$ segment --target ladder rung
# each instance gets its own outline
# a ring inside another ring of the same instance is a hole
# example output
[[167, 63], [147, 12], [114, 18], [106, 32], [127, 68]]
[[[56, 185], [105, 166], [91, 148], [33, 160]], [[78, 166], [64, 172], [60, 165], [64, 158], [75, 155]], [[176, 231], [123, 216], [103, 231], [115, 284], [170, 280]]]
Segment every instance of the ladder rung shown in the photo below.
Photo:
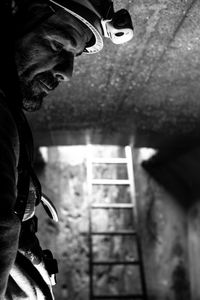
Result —
[[92, 185], [130, 185], [130, 180], [126, 179], [92, 179], [92, 182], [91, 180]]
[[135, 294], [131, 295], [92, 295], [92, 299], [145, 299], [145, 297], [141, 294]]
[[139, 265], [140, 263], [140, 261], [138, 260], [131, 260], [127, 261], [93, 261], [92, 264], [95, 265]]
[[108, 204], [104, 203], [98, 203], [100, 204], [95, 204], [91, 205], [91, 208], [94, 209], [120, 209], [120, 208], [127, 209], [133, 209], [134, 207], [135, 206], [131, 203], [106, 203]]
[[127, 164], [128, 162], [127, 158], [93, 158], [91, 161], [91, 163], [96, 164]]
[[112, 231], [108, 232], [107, 230], [107, 232], [103, 231], [96, 232], [96, 231], [90, 233], [93, 235], [112, 235], [110, 236], [117, 235], [136, 235], [137, 233], [136, 231], [130, 230], [124, 230], [120, 231]]

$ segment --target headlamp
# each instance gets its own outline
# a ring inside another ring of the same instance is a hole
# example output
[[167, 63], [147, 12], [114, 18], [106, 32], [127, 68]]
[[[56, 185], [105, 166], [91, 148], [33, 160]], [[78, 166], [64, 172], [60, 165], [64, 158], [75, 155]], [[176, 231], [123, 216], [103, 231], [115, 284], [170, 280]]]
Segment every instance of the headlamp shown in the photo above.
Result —
[[133, 35], [133, 27], [130, 15], [128, 11], [124, 9], [114, 12], [113, 4], [110, 0], [103, 17], [102, 15], [92, 3], [92, 1], [86, 0], [49, 0], [50, 4], [55, 7], [63, 9], [75, 17], [89, 28], [93, 34], [93, 38], [86, 47], [85, 50], [86, 53], [90, 54], [98, 52], [103, 48], [103, 37], [111, 39], [113, 43], [118, 44], [122, 44], [132, 39]]

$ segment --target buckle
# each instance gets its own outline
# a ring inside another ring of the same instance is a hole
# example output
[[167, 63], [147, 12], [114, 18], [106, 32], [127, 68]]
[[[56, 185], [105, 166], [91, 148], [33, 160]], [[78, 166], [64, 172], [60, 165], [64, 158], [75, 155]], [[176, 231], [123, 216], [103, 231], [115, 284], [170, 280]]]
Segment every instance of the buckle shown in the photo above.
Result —
[[58, 267], [57, 260], [53, 258], [52, 252], [50, 250], [46, 249], [47, 250], [43, 250], [43, 259], [45, 266], [46, 269], [50, 277], [51, 283], [53, 285], [57, 284], [56, 283], [56, 275], [58, 272]]
[[58, 214], [56, 209], [54, 205], [50, 199], [44, 194], [42, 194], [41, 198], [41, 202], [46, 212], [51, 219], [52, 219], [56, 222], [58, 222]]

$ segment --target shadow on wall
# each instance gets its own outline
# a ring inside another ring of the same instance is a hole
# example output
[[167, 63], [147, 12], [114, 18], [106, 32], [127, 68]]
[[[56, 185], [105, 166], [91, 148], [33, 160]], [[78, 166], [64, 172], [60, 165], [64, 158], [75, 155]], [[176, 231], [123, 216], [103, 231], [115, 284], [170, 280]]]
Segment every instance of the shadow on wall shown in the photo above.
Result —
[[[185, 227], [184, 234], [185, 232], [186, 245], [185, 250], [188, 260], [188, 267], [186, 267], [189, 277], [189, 289], [192, 297], [188, 299], [196, 300], [200, 299], [200, 288], [199, 284], [200, 270], [199, 256], [200, 252], [200, 147], [191, 149], [167, 151], [160, 151], [150, 159], [142, 163], [143, 168], [174, 197], [177, 202], [184, 212]], [[174, 283], [173, 287], [177, 299], [184, 299], [180, 297], [180, 290], [183, 291], [184, 286], [181, 285], [184, 280], [183, 274], [179, 276], [183, 270], [179, 268], [173, 274], [173, 279]]]
[[169, 192], [176, 198], [185, 209], [189, 209], [194, 203], [200, 199], [200, 146], [191, 150], [161, 150], [155, 155], [148, 160], [143, 161], [142, 165], [145, 170], [155, 179]]

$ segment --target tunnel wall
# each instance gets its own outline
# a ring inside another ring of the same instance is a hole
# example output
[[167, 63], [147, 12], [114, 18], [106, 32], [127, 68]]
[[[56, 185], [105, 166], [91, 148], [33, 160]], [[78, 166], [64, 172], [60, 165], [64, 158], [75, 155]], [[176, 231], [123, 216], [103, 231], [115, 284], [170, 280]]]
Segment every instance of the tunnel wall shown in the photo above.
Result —
[[[138, 217], [138, 229], [141, 238], [148, 294], [150, 300], [198, 300], [198, 283], [195, 275], [198, 275], [198, 263], [194, 270], [195, 259], [198, 255], [199, 227], [198, 215], [199, 209], [198, 204], [188, 213], [181, 201], [169, 193], [141, 166], [142, 158], [140, 149], [134, 149], [134, 163]], [[39, 223], [39, 235], [43, 248], [51, 248], [58, 260], [60, 272], [57, 277], [58, 284], [54, 287], [56, 299], [62, 300], [67, 299], [80, 299], [85, 300], [89, 299], [89, 267], [88, 228], [88, 199], [86, 177], [86, 147], [68, 147], [67, 153], [64, 160], [60, 152], [54, 147], [50, 147], [48, 151], [48, 163], [40, 170], [39, 175], [44, 191], [51, 199], [57, 207], [60, 221], [57, 225], [45, 215], [42, 209], [38, 209]], [[137, 292], [139, 289], [139, 276], [129, 270], [123, 270], [118, 268], [107, 270], [101, 269], [96, 276], [96, 291], [113, 293], [130, 292], [134, 285]], [[134, 247], [130, 241], [120, 241], [116, 239], [110, 242], [104, 238], [94, 243], [94, 251], [96, 256], [101, 258], [108, 254], [112, 257], [119, 257], [125, 244], [125, 249], [122, 255], [129, 257], [134, 256]], [[101, 212], [100, 214], [95, 216], [96, 225], [105, 228], [112, 226], [109, 220], [114, 220], [114, 226], [127, 225], [130, 229], [131, 220], [129, 216], [118, 215], [117, 217], [113, 215], [109, 216]], [[109, 191], [105, 189], [94, 193], [96, 201], [122, 201], [118, 199], [126, 198], [127, 192], [114, 188]], [[116, 176], [120, 175], [116, 169], [109, 171], [104, 168], [102, 171], [104, 175], [110, 172]], [[122, 148], [118, 147], [113, 150], [112, 155], [122, 155]], [[187, 244], [189, 239], [191, 243]]]

